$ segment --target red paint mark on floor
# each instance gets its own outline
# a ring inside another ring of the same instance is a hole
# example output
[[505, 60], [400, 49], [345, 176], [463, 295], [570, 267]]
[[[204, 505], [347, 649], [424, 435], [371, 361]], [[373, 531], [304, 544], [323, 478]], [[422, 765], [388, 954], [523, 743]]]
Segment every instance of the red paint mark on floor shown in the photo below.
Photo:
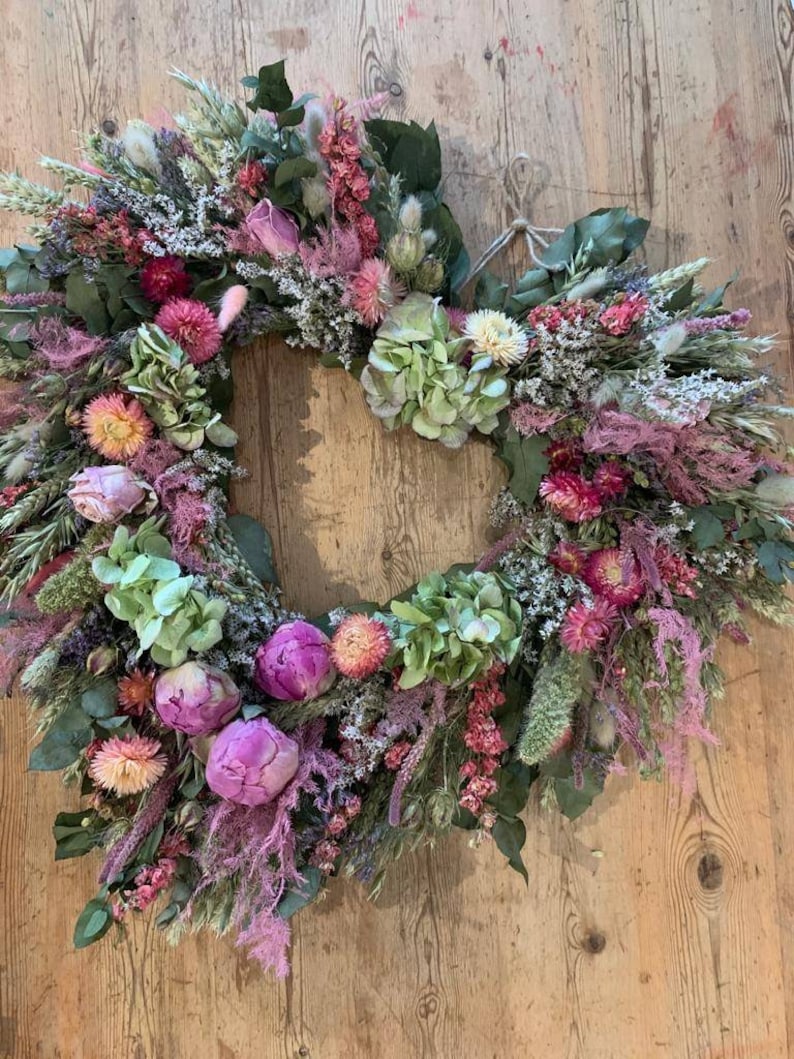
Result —
[[420, 11], [414, 2], [409, 2], [404, 14], [400, 14], [397, 21], [398, 29], [403, 30], [405, 27], [407, 22], [418, 20], [426, 16]]
[[739, 175], [747, 173], [760, 158], [767, 153], [770, 144], [761, 137], [753, 141], [742, 131], [736, 107], [737, 93], [733, 93], [722, 102], [715, 112], [713, 119], [711, 132], [708, 138], [709, 143], [720, 142], [726, 157], [729, 175]]
[[504, 36], [499, 39], [499, 45], [506, 56], [511, 57], [515, 56], [516, 52], [512, 46], [508, 37]]
[[545, 53], [544, 49], [541, 44], [537, 44], [535, 50], [538, 57], [542, 60], [544, 59]]
[[735, 105], [734, 101], [738, 98], [735, 92], [720, 105], [715, 113], [712, 125], [712, 136], [720, 132], [724, 132], [728, 140], [735, 143], [737, 138], [736, 127], [737, 119]]

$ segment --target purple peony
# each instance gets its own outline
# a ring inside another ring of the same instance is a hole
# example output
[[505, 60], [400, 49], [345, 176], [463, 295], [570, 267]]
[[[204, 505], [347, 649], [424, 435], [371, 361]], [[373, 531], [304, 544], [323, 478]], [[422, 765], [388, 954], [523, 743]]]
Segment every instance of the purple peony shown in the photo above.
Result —
[[281, 625], [271, 637], [258, 650], [256, 655], [254, 681], [259, 688], [272, 698], [290, 701], [311, 700], [326, 692], [336, 679], [336, 671], [330, 660], [330, 642], [327, 636], [317, 627], [307, 622], [298, 620]]
[[206, 765], [206, 780], [211, 790], [222, 798], [246, 806], [260, 806], [272, 801], [285, 788], [298, 769], [299, 753], [297, 743], [260, 715], [248, 721], [237, 720], [226, 726], [219, 734], [212, 745]]
[[287, 254], [293, 254], [297, 251], [300, 240], [300, 234], [298, 226], [292, 215], [283, 209], [274, 205], [269, 199], [263, 199], [245, 217], [245, 228], [253, 239], [261, 245], [263, 251], [273, 258]]
[[177, 667], [164, 671], [156, 681], [154, 691], [155, 709], [163, 723], [167, 726], [192, 736], [204, 735], [216, 731], [224, 725], [239, 708], [241, 695], [236, 685], [226, 673], [199, 661], [188, 661]]

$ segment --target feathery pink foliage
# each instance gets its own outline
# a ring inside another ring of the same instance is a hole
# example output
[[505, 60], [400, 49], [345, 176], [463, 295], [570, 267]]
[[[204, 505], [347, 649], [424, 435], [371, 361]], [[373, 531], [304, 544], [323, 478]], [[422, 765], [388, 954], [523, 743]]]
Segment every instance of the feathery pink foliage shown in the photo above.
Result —
[[320, 228], [314, 239], [300, 244], [298, 251], [303, 265], [310, 274], [320, 278], [349, 275], [359, 268], [362, 258], [359, 236], [355, 227], [344, 227], [333, 221], [329, 228]]
[[37, 292], [10, 294], [6, 292], [0, 296], [0, 300], [5, 305], [21, 307], [33, 307], [45, 305], [66, 305], [66, 294], [53, 291]]
[[390, 799], [388, 816], [389, 824], [394, 827], [399, 826], [401, 818], [401, 808], [402, 796], [424, 753], [433, 731], [445, 720], [446, 688], [437, 682], [432, 685], [432, 700], [430, 708], [423, 719], [419, 736], [404, 760], [395, 781]]
[[[287, 952], [290, 936], [289, 926], [277, 914], [277, 907], [288, 888], [300, 885], [301, 876], [296, 863], [296, 835], [292, 818], [302, 795], [313, 796], [314, 803], [322, 812], [340, 777], [342, 763], [336, 754], [322, 747], [324, 722], [321, 718], [301, 726], [292, 735], [299, 745], [299, 765], [295, 776], [275, 801], [263, 806], [250, 808], [223, 801], [216, 803], [206, 813], [201, 843], [195, 855], [201, 868], [201, 881], [194, 895], [236, 875], [232, 922], [238, 931], [237, 944], [248, 946], [250, 954], [266, 968], [272, 967], [280, 978], [290, 973]], [[192, 901], [183, 912], [190, 919]]]
[[3, 627], [0, 645], [0, 693], [9, 694], [15, 678], [21, 671], [65, 626], [71, 615], [65, 614], [43, 616], [19, 596], [14, 605], [15, 612], [24, 611], [23, 616]]
[[184, 454], [169, 442], [161, 439], [147, 441], [130, 462], [131, 469], [142, 476], [147, 482], [155, 482], [165, 471], [183, 458]]
[[675, 732], [682, 736], [691, 736], [716, 745], [717, 739], [706, 727], [705, 713], [707, 705], [707, 696], [701, 680], [703, 664], [712, 657], [713, 648], [703, 645], [695, 627], [685, 615], [670, 607], [649, 607], [648, 616], [657, 626], [654, 648], [660, 675], [665, 682], [668, 678], [668, 669], [664, 649], [668, 643], [677, 645], [683, 664], [684, 694], [674, 725]]
[[510, 408], [510, 420], [517, 432], [523, 436], [528, 436], [544, 433], [563, 418], [564, 414], [560, 412], [539, 407], [528, 402], [522, 402]]
[[58, 317], [51, 316], [42, 318], [31, 332], [31, 338], [36, 351], [56, 370], [69, 371], [79, 367], [92, 358], [100, 354], [105, 349], [106, 341], [102, 338], [89, 335], [83, 331], [67, 325]]

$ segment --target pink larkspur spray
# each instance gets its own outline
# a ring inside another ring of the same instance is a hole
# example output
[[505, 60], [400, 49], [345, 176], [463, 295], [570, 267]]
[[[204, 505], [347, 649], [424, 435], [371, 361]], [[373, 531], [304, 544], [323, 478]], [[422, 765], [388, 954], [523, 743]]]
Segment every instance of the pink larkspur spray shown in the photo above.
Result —
[[208, 307], [203, 303], [194, 299], [175, 298], [164, 304], [155, 317], [155, 323], [169, 337], [181, 347], [193, 365], [200, 365], [212, 359], [220, 350], [222, 343], [221, 332], [217, 321]]

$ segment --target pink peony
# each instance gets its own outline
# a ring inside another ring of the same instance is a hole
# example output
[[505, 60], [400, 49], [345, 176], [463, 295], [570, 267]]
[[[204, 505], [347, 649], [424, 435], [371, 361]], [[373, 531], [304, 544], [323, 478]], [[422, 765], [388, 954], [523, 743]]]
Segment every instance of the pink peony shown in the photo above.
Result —
[[581, 522], [592, 520], [602, 513], [601, 497], [594, 485], [579, 475], [568, 471], [560, 471], [542, 479], [539, 488], [539, 494], [551, 508], [568, 521]]
[[184, 296], [191, 289], [191, 281], [182, 259], [172, 255], [167, 255], [150, 259], [142, 268], [139, 278], [141, 290], [147, 299], [157, 304], [161, 304], [172, 298]]
[[394, 275], [388, 263], [380, 259], [370, 258], [362, 263], [359, 269], [350, 281], [345, 297], [369, 327], [374, 327], [385, 317], [386, 313], [405, 297], [407, 292], [405, 287]]
[[295, 775], [299, 762], [298, 744], [265, 718], [260, 716], [248, 721], [237, 720], [223, 728], [211, 746], [206, 767], [206, 780], [211, 790], [225, 800], [248, 806], [264, 805], [276, 798]]
[[221, 332], [216, 318], [205, 304], [194, 299], [174, 298], [166, 303], [155, 316], [155, 323], [169, 337], [181, 347], [191, 362], [195, 365], [203, 364], [213, 358], [220, 350], [222, 343]]
[[627, 549], [612, 547], [593, 552], [589, 556], [582, 573], [582, 579], [594, 593], [614, 605], [620, 607], [631, 605], [637, 601], [643, 593], [644, 586], [640, 568], [633, 553]]
[[592, 650], [608, 636], [616, 614], [615, 608], [604, 599], [596, 599], [590, 608], [582, 602], [575, 603], [569, 610], [564, 620], [560, 635], [563, 644], [570, 652], [579, 653]]
[[188, 661], [177, 667], [164, 671], [158, 678], [154, 687], [155, 708], [161, 720], [166, 726], [193, 736], [206, 735], [221, 728], [239, 708], [241, 695], [236, 685], [225, 672], [199, 661]]
[[70, 479], [73, 484], [67, 495], [78, 513], [92, 523], [114, 523], [143, 503], [149, 492], [149, 486], [126, 466], [115, 465], [89, 466], [74, 474]]
[[274, 205], [269, 199], [262, 199], [247, 215], [244, 222], [247, 232], [266, 254], [273, 258], [289, 254], [293, 254], [297, 251], [300, 240], [300, 234], [298, 226], [292, 215], [283, 209]]
[[329, 639], [319, 628], [307, 622], [299, 620], [282, 624], [256, 652], [254, 682], [266, 694], [275, 699], [291, 701], [298, 701], [314, 699], [328, 690], [336, 679], [336, 671], [331, 661]]

